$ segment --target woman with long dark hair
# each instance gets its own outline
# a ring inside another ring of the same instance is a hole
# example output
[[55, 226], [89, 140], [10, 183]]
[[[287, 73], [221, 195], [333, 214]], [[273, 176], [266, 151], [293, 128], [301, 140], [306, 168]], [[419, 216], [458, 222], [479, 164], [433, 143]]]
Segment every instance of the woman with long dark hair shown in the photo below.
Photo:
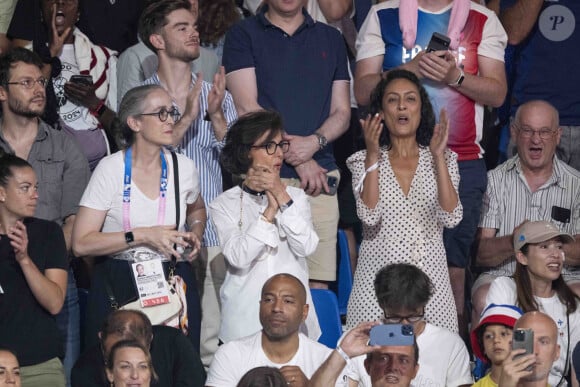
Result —
[[562, 276], [562, 270], [565, 259], [563, 244], [574, 243], [574, 238], [570, 235], [561, 231], [552, 223], [545, 221], [525, 222], [514, 234], [513, 239], [515, 254], [517, 262], [514, 277], [499, 277], [492, 282], [486, 300], [486, 304], [512, 304], [521, 308], [524, 313], [532, 311], [541, 311], [554, 319], [559, 331], [560, 358], [553, 363], [549, 378], [550, 386], [563, 386], [567, 384], [564, 378], [569, 368], [571, 353], [580, 339], [580, 311], [578, 303], [580, 299], [567, 285]]
[[434, 295], [427, 304], [425, 310], [425, 319], [432, 324], [458, 332], [457, 314], [451, 288], [443, 239], [443, 228], [456, 226], [462, 218], [462, 207], [457, 194], [459, 178], [456, 154], [447, 149], [448, 123], [445, 111], [440, 112], [441, 121], [436, 125], [433, 109], [426, 92], [418, 79], [413, 73], [403, 70], [392, 70], [376, 87], [372, 95], [371, 115], [361, 122], [366, 146], [366, 150], [355, 153], [346, 162], [353, 175], [353, 189], [356, 201], [358, 214], [363, 226], [363, 237], [351, 295], [348, 303], [347, 326], [351, 328], [364, 321], [373, 321], [381, 318], [382, 312], [373, 293], [373, 280], [376, 272], [385, 265], [392, 263], [408, 263], [417, 266], [429, 276], [435, 287]]

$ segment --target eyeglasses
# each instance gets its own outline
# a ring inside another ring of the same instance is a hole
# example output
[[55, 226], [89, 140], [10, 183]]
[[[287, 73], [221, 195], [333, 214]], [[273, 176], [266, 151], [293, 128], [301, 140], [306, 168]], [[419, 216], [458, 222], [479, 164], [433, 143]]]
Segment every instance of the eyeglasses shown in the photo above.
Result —
[[389, 316], [385, 314], [384, 319], [385, 323], [394, 324], [399, 324], [405, 321], [412, 324], [421, 321], [424, 317], [424, 311], [420, 314], [414, 314], [405, 316], [393, 315]]
[[40, 78], [36, 80], [35, 80], [31, 78], [27, 78], [16, 82], [7, 82], [8, 85], [19, 85], [25, 88], [26, 89], [32, 89], [37, 83], [44, 88], [45, 88], [48, 82], [49, 81], [45, 78]]
[[549, 139], [554, 135], [555, 131], [555, 130], [548, 128], [543, 128], [539, 130], [534, 130], [528, 127], [517, 127], [519, 132], [522, 137], [527, 139], [531, 138], [537, 133], [541, 139]]
[[174, 122], [178, 122], [180, 118], [180, 114], [177, 108], [173, 107], [169, 112], [166, 108], [162, 108], [158, 112], [146, 113], [142, 113], [138, 115], [143, 116], [158, 116], [159, 120], [162, 122], [168, 121], [167, 120], [170, 114]]
[[251, 145], [251, 148], [264, 148], [269, 156], [270, 155], [276, 153], [278, 147], [280, 147], [281, 148], [283, 153], [286, 153], [289, 149], [290, 145], [290, 141], [282, 141], [279, 143], [273, 142], [275, 141], [270, 141], [265, 144], [261, 145]]

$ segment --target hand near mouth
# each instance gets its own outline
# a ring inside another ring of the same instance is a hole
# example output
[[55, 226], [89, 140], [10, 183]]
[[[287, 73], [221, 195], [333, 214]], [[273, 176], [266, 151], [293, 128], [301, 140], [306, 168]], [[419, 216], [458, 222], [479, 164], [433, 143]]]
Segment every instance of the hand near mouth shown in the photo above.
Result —
[[55, 2], [52, 7], [51, 16], [51, 32], [49, 45], [49, 49], [52, 57], [57, 57], [61, 55], [63, 47], [65, 43], [69, 38], [73, 28], [73, 26], [68, 27], [59, 35], [56, 25], [56, 10], [57, 6]]
[[374, 155], [378, 157], [380, 150], [380, 143], [379, 145], [380, 136], [383, 130], [382, 118], [378, 112], [373, 116], [368, 115], [365, 120], [360, 120], [361, 125], [364, 137], [366, 147], [368, 155]]

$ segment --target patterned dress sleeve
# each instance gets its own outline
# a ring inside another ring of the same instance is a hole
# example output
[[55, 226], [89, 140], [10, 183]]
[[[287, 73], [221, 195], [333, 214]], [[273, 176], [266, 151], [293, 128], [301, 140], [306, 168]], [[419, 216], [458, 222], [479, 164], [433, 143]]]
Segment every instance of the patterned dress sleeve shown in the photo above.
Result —
[[[463, 214], [463, 207], [459, 199], [455, 208], [452, 212], [448, 212], [439, 207], [438, 206], [437, 213], [438, 220], [445, 228], [452, 228], [458, 225], [462, 218]], [[453, 186], [457, 194], [460, 179], [459, 170], [458, 172], [457, 154], [449, 150], [445, 151], [445, 158], [448, 169]]]
[[[375, 208], [370, 208], [363, 202], [360, 192], [356, 190], [357, 184], [363, 176], [365, 172], [365, 167], [366, 149], [352, 154], [347, 160], [347, 165], [352, 174], [352, 181], [353, 193], [356, 200], [357, 214], [363, 223], [369, 226], [374, 226], [379, 223], [382, 217], [384, 203], [381, 199], [381, 194], [379, 191], [379, 200]], [[381, 179], [381, 168], [386, 168], [384, 150], [381, 153], [381, 159], [379, 162], [379, 184]]]

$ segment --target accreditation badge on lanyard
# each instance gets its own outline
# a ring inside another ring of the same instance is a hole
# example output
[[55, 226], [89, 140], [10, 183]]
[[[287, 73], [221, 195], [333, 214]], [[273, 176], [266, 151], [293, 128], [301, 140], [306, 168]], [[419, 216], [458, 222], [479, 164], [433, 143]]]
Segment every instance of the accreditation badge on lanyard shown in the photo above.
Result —
[[[161, 258], [155, 258], [147, 261], [136, 262], [132, 264], [132, 272], [136, 284], [141, 305], [145, 307], [165, 304], [170, 302], [169, 295], [169, 290], [163, 269]], [[125, 167], [123, 191], [123, 227], [126, 233], [131, 230], [130, 216], [131, 190], [132, 148], [130, 147], [125, 152]], [[167, 163], [162, 150], [160, 151], [161, 167], [160, 190], [157, 225], [163, 225], [165, 219], [168, 173]]]

